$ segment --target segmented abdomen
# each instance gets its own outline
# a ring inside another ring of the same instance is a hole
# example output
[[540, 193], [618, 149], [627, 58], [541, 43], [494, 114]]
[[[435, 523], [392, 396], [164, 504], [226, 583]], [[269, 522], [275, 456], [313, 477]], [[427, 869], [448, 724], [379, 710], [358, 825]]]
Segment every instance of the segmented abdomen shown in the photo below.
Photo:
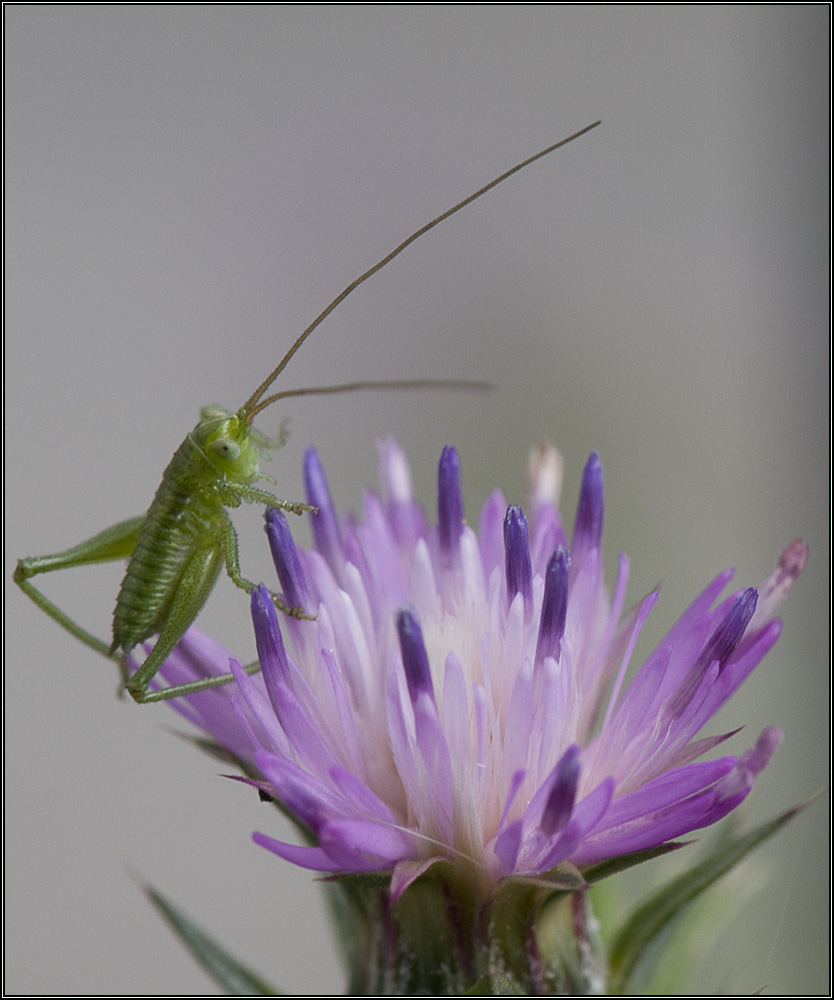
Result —
[[198, 549], [205, 546], [218, 547], [222, 544], [222, 533], [228, 516], [210, 483], [195, 480], [188, 473], [194, 463], [194, 444], [187, 438], [169, 464], [144, 521], [122, 583], [113, 615], [113, 650], [121, 648], [126, 652], [161, 630], [168, 617], [172, 600], [186, 564]]

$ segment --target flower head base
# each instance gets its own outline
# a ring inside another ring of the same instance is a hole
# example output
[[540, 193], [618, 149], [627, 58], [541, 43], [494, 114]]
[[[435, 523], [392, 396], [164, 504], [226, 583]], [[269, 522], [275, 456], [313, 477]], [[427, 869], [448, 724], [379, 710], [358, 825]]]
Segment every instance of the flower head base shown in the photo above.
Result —
[[[531, 462], [531, 523], [497, 492], [484, 504], [477, 536], [464, 519], [459, 459], [453, 448], [445, 449], [439, 466], [438, 527], [428, 528], [424, 513], [412, 499], [408, 467], [398, 447], [389, 441], [379, 449], [384, 501], [366, 494], [362, 520], [339, 523], [318, 457], [311, 449], [304, 465], [309, 501], [321, 511], [314, 521], [315, 549], [298, 552], [281, 513], [269, 509], [266, 528], [286, 602], [316, 613], [316, 621], [280, 619], [265, 587], [253, 593], [252, 606], [262, 677], [251, 677], [233, 662], [240, 692], [222, 688], [177, 700], [176, 707], [261, 773], [260, 787], [278, 799], [315, 837], [314, 846], [296, 846], [256, 833], [255, 841], [298, 865], [329, 873], [391, 871], [394, 898], [440, 859], [462, 873], [480, 899], [506, 878], [537, 878], [566, 861], [579, 866], [661, 844], [722, 818], [746, 796], [782, 738], [777, 729], [766, 729], [746, 754], [699, 760], [731, 734], [694, 738], [772, 647], [781, 627], [769, 618], [805, 564], [806, 549], [792, 542], [760, 593], [747, 589], [714, 604], [732, 575], [726, 571], [704, 589], [626, 687], [625, 677], [637, 636], [658, 595], [652, 594], [622, 616], [629, 562], [621, 555], [614, 593], [609, 597], [602, 574], [603, 477], [597, 454], [587, 461], [570, 547], [553, 501], [559, 478], [556, 451], [541, 447]], [[196, 662], [204, 673], [227, 669], [216, 650], [187, 650], [207, 640], [190, 636], [164, 669], [169, 682], [193, 679]]]

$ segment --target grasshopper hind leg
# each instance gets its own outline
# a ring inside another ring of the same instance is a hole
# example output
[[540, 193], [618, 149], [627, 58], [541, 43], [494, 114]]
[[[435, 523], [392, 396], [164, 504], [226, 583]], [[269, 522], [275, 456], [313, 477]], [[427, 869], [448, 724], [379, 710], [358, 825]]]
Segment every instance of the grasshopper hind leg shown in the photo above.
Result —
[[14, 580], [25, 594], [43, 611], [67, 631], [97, 653], [118, 663], [122, 672], [126, 672], [124, 657], [116, 653], [111, 644], [90, 633], [47, 597], [31, 582], [31, 578], [42, 573], [129, 558], [134, 552], [139, 532], [145, 515], [118, 523], [66, 551], [39, 557], [30, 557], [19, 560], [14, 573]]

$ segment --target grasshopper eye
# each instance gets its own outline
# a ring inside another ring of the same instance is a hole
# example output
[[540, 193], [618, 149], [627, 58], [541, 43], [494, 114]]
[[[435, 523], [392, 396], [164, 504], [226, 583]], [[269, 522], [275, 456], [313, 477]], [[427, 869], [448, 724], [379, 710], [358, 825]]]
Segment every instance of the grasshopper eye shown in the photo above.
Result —
[[221, 437], [211, 443], [211, 448], [217, 457], [227, 460], [232, 461], [236, 460], [240, 455], [240, 447], [235, 441], [228, 438]]

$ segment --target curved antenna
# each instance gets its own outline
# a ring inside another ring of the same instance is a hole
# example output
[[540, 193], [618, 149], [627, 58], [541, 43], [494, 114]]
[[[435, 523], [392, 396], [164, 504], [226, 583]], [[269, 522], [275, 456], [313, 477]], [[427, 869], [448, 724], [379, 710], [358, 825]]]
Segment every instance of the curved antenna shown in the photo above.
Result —
[[488, 382], [473, 380], [421, 379], [419, 380], [391, 380], [361, 381], [325, 386], [291, 389], [272, 394], [258, 403], [247, 419], [280, 399], [317, 394], [329, 394], [371, 390], [409, 390], [442, 389], [485, 391], [493, 389], [494, 385]]
[[[264, 393], [285, 368], [293, 356], [309, 336], [338, 305], [361, 284], [386, 265], [421, 236], [523, 168], [583, 135], [601, 123], [597, 121], [548, 147], [514, 166], [413, 233], [386, 256], [348, 285], [313, 321], [296, 340], [279, 363], [254, 392], [241, 409], [247, 423], [251, 423], [255, 415], [277, 399], [299, 394], [291, 392], [275, 394], [261, 401]], [[370, 388], [369, 383], [351, 383], [357, 387]], [[373, 383], [394, 388], [392, 383]], [[335, 386], [322, 391], [338, 391]], [[395, 387], [404, 388], [401, 383]], [[308, 395], [312, 390], [304, 390]]]

